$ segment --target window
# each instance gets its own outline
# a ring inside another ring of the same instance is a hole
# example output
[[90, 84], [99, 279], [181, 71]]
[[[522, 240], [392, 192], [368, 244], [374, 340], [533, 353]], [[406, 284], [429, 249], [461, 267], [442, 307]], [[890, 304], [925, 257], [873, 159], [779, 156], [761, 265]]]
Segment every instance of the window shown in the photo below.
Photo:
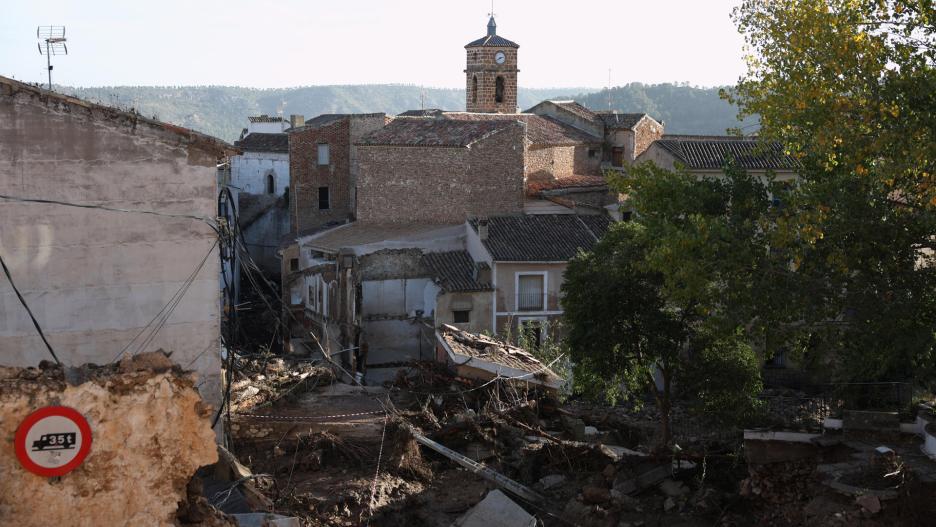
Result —
[[290, 271], [298, 271], [299, 266], [299, 262], [298, 258], [293, 258], [291, 259], [290, 260]]
[[330, 164], [329, 155], [329, 144], [317, 144], [317, 163], [319, 166], [328, 165]]
[[275, 179], [273, 173], [268, 173], [266, 177], [266, 194], [275, 194]]
[[470, 310], [452, 310], [453, 318], [453, 323], [470, 323]]
[[326, 187], [318, 187], [318, 208], [321, 210], [326, 210], [330, 209], [330, 202], [329, 189], [326, 185]]
[[476, 104], [477, 103], [478, 93], [478, 81], [477, 76], [473, 76], [472, 97], [472, 102]]
[[517, 302], [519, 311], [543, 311], [545, 308], [545, 274], [520, 274], [518, 278]]
[[496, 77], [495, 90], [495, 102], [500, 103], [504, 102], [504, 88], [505, 90], [504, 82], [504, 78], [500, 76]]
[[596, 158], [598, 153], [597, 149], [591, 148], [589, 148], [587, 152], [588, 152], [588, 158], [592, 158], [590, 159]]
[[612, 165], [616, 167], [622, 167], [624, 163], [624, 149], [619, 147], [614, 147], [616, 148], [612, 148]]

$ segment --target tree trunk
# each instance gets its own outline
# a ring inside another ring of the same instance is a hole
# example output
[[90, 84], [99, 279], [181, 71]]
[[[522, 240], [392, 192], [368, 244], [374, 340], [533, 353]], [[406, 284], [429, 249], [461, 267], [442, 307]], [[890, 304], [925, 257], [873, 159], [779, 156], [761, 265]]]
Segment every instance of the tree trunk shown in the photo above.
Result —
[[670, 380], [671, 375], [667, 368], [659, 368], [663, 379], [663, 390], [658, 390], [655, 380], [651, 374], [651, 385], [655, 398], [660, 416], [658, 440], [657, 448], [661, 450], [669, 449], [672, 443], [672, 435], [670, 413], [671, 415], [672, 404], [670, 390], [671, 381]]

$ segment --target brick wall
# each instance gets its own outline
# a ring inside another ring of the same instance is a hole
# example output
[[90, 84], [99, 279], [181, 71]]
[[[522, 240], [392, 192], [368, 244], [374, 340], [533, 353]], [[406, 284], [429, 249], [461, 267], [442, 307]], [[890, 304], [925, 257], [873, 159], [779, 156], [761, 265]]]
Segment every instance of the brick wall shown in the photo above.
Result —
[[468, 216], [521, 213], [524, 188], [523, 181], [524, 129], [522, 124], [518, 123], [473, 144], [468, 148], [397, 146], [359, 146], [360, 174], [357, 191], [358, 219], [364, 221], [399, 223], [419, 222], [438, 223], [456, 223], [464, 221]]
[[[352, 214], [350, 176], [350, 120], [346, 118], [320, 127], [304, 129], [289, 133], [290, 163], [290, 223], [292, 232], [297, 232], [315, 227], [329, 222], [348, 219]], [[329, 144], [329, 165], [318, 165], [318, 144]], [[319, 187], [329, 187], [329, 209], [323, 210], [319, 208]]]
[[530, 147], [526, 151], [526, 176], [529, 183], [546, 182], [558, 178], [572, 176], [575, 172], [575, 147], [571, 146], [555, 147]]
[[[517, 105], [517, 48], [476, 47], [467, 49], [466, 88], [466, 109], [470, 112], [503, 113], [516, 113]], [[501, 104], [495, 101], [496, 79], [499, 75], [504, 78], [504, 96]], [[502, 51], [506, 57], [504, 64], [497, 64], [494, 57], [498, 51]], [[474, 81], [477, 77], [477, 97], [474, 93]]]

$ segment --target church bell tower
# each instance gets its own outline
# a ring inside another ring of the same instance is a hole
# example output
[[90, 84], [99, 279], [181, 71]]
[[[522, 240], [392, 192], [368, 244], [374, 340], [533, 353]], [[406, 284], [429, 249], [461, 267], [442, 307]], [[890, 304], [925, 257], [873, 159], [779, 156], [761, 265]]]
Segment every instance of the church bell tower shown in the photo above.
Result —
[[496, 24], [492, 13], [487, 26], [487, 35], [466, 45], [467, 56], [466, 77], [466, 108], [468, 112], [495, 113], [517, 113], [517, 52], [519, 45], [496, 34]]

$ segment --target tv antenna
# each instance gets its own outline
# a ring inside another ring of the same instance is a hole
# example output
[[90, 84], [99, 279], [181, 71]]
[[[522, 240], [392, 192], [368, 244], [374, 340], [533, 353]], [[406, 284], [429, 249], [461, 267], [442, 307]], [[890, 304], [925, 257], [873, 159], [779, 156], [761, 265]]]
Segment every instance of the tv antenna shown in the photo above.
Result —
[[608, 111], [612, 113], [612, 94], [611, 90], [612, 84], [611, 76], [612, 70], [610, 67], [608, 70]]
[[56, 55], [68, 55], [65, 34], [65, 26], [53, 26], [37, 26], [37, 38], [40, 42], [37, 43], [40, 55], [45, 55], [47, 58], [48, 82], [48, 89], [52, 91], [52, 73], [53, 67], [51, 63], [51, 56]]

